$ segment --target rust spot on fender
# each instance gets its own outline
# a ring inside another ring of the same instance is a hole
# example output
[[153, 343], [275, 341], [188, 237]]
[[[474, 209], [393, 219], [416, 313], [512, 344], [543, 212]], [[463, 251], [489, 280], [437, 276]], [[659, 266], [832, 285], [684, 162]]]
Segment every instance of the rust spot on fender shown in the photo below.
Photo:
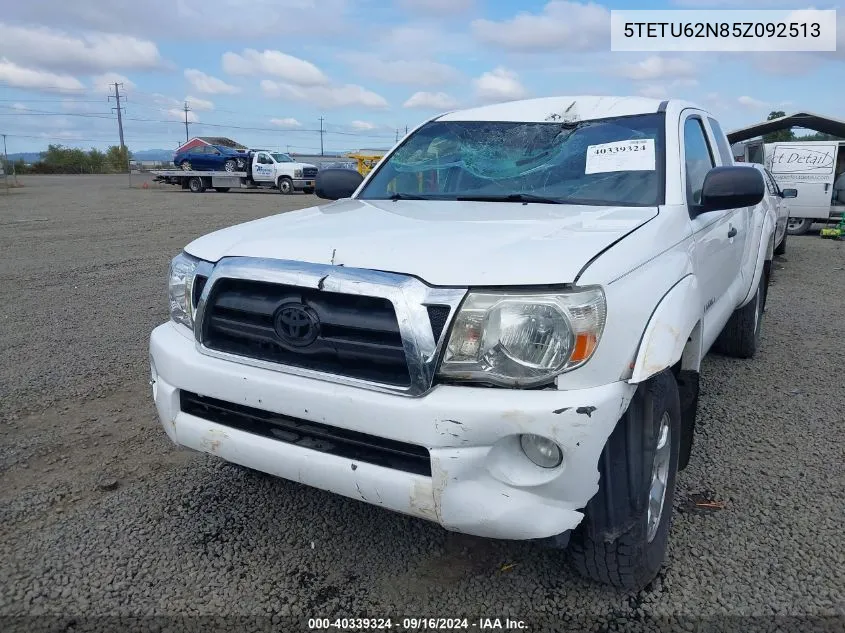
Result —
[[566, 407], [562, 408], [554, 410], [553, 411], [554, 414], [560, 414], [571, 409], [571, 407]]
[[596, 412], [596, 407], [592, 406], [586, 406], [582, 407], [579, 407], [576, 409], [576, 413], [586, 415], [590, 417], [595, 410]]

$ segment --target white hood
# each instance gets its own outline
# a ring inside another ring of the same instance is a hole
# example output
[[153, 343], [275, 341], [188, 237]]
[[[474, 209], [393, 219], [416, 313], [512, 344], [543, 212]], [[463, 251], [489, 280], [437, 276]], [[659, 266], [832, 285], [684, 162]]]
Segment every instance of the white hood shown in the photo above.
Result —
[[598, 253], [657, 214], [657, 207], [639, 208], [507, 203], [439, 201], [369, 201], [352, 199], [264, 218], [211, 233], [188, 244], [186, 252], [212, 263], [230, 255], [293, 260], [323, 264], [339, 265], [414, 275], [433, 285], [529, 285], [566, 283], [574, 281], [580, 270]]

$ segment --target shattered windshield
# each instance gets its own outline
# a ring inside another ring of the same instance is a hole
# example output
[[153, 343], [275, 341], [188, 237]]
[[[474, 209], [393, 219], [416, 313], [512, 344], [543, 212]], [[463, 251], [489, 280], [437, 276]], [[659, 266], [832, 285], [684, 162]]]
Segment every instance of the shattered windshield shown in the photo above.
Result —
[[289, 155], [284, 153], [273, 153], [272, 156], [277, 163], [294, 162], [293, 158]]
[[364, 199], [397, 199], [477, 200], [564, 203], [590, 205], [655, 206], [663, 201], [663, 114], [651, 114], [569, 123], [437, 121], [425, 125], [409, 137], [383, 164], [357, 197]]

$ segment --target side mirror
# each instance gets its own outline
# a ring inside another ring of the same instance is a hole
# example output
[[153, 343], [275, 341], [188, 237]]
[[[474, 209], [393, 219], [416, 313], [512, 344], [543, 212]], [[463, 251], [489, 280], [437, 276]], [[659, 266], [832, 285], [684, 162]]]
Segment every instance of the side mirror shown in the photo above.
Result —
[[781, 198], [798, 198], [798, 193], [797, 189], [791, 188], [781, 190]]
[[323, 199], [334, 200], [351, 197], [363, 180], [363, 176], [358, 171], [347, 169], [337, 169], [332, 168], [318, 171], [315, 181], [315, 192], [318, 197]]
[[726, 166], [712, 168], [707, 174], [702, 187], [700, 212], [741, 208], [755, 205], [763, 200], [765, 193], [765, 185], [763, 176], [756, 168], [741, 166]]

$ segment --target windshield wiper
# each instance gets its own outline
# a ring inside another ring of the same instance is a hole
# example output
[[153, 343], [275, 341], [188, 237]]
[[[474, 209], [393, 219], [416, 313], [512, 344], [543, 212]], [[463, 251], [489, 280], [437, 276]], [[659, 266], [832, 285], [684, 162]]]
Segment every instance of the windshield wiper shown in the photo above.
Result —
[[391, 195], [387, 199], [392, 201], [403, 200], [426, 200], [431, 198], [429, 197], [415, 194], [400, 192], [398, 192]]
[[501, 202], [512, 202], [554, 204], [563, 204], [563, 202], [557, 199], [526, 193], [516, 193], [518, 194], [496, 195], [473, 195], [457, 196], [455, 200], [462, 201]]

